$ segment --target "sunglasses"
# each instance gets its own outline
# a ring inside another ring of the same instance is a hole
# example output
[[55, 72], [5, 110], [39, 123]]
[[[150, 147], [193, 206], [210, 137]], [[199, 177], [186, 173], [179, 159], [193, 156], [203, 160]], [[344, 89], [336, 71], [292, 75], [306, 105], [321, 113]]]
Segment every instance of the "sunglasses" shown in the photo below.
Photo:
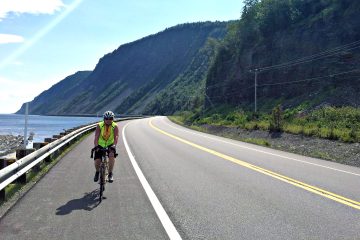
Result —
[[104, 118], [104, 120], [113, 120], [113, 118]]

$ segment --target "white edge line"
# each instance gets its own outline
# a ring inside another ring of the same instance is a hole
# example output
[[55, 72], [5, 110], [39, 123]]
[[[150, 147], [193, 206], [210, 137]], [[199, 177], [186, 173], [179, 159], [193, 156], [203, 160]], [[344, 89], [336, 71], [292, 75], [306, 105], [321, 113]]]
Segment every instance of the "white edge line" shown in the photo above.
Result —
[[180, 240], [182, 239], [163, 207], [143, 174], [134, 157], [129, 147], [125, 137], [125, 130], [129, 123], [124, 126], [124, 127], [122, 131], [122, 135], [124, 144], [129, 157], [133, 167], [146, 193], [154, 209], [164, 228], [168, 235], [171, 240]]
[[254, 151], [264, 153], [270, 155], [279, 157], [295, 161], [320, 167], [336, 171], [354, 175], [359, 176], [360, 176], [360, 174], [355, 173], [330, 167], [318, 164], [305, 161], [293, 158], [280, 155], [253, 148], [239, 145], [240, 144], [233, 143], [229, 141], [224, 141], [226, 140], [219, 139], [212, 137], [207, 136], [196, 132], [192, 132], [192, 131], [179, 128], [171, 125], [165, 121], [164, 120], [165, 124], [166, 124], [171, 127], [177, 129], [181, 131], [188, 132], [195, 135], [202, 136], [202, 137], [210, 139], [219, 141], [225, 143], [226, 143], [239, 147]]

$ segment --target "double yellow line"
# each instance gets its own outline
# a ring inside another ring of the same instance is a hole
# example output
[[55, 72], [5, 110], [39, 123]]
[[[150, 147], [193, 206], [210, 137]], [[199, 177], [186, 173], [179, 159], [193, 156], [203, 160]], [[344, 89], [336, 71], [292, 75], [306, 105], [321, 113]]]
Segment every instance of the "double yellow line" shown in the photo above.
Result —
[[335, 201], [351, 207], [360, 210], [360, 202], [355, 201], [336, 194], [325, 190], [302, 182], [280, 174], [271, 171], [249, 163], [240, 160], [227, 155], [204, 147], [169, 133], [162, 130], [158, 128], [152, 124], [152, 120], [150, 120], [149, 123], [150, 126], [157, 131], [163, 134], [179, 141], [206, 152], [224, 159], [242, 166], [253, 170], [272, 177], [282, 181], [293, 185], [311, 192], [322, 196]]

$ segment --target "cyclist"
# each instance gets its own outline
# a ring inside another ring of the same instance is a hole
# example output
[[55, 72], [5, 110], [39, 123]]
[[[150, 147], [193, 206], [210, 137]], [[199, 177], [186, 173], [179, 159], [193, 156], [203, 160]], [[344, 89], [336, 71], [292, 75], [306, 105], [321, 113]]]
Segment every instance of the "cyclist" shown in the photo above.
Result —
[[[115, 161], [116, 153], [116, 145], [118, 141], [119, 133], [117, 124], [113, 121], [114, 117], [114, 113], [111, 111], [106, 111], [103, 116], [103, 121], [99, 122], [96, 128], [94, 141], [94, 145], [97, 149], [109, 147], [109, 169], [108, 180], [110, 183], [113, 182], [113, 170]], [[95, 168], [96, 170], [94, 178], [94, 182], [97, 182], [99, 178], [99, 171], [101, 160], [101, 151], [95, 151], [95, 155], [94, 160]]]

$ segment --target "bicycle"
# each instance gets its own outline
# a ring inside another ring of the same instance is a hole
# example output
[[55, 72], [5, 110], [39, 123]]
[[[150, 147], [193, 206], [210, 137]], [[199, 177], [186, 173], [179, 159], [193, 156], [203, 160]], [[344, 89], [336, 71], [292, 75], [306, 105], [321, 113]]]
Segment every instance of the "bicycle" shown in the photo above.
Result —
[[103, 193], [105, 190], [105, 185], [108, 180], [107, 177], [108, 177], [108, 173], [109, 167], [108, 169], [109, 163], [108, 161], [109, 147], [104, 148], [94, 147], [91, 151], [91, 158], [93, 158], [93, 155], [94, 151], [101, 151], [101, 161], [99, 171], [99, 183], [100, 187], [99, 192], [99, 203], [101, 203], [103, 197]]

